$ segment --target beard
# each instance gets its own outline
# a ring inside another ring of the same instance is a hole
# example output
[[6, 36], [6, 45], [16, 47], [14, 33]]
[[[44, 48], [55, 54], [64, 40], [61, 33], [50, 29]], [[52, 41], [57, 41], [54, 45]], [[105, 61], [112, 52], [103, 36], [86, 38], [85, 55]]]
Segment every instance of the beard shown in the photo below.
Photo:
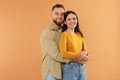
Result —
[[54, 23], [60, 27], [61, 27], [61, 26], [63, 22], [62, 20], [62, 22], [58, 22], [55, 20], [53, 20]]

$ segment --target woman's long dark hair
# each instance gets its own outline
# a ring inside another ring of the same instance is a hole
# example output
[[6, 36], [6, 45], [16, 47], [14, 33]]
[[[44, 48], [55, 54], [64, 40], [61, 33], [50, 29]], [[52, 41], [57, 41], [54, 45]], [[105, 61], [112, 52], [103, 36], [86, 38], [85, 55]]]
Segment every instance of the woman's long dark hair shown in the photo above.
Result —
[[[75, 33], [79, 33], [82, 37], [84, 37], [79, 27], [79, 23], [78, 18], [75, 12], [73, 11], [66, 11], [64, 15], [64, 21], [66, 21], [67, 16], [70, 14], [74, 14], [76, 16], [77, 20], [77, 24], [74, 30]], [[64, 22], [62, 29], [62, 32], [66, 31], [68, 27], [67, 26]]]

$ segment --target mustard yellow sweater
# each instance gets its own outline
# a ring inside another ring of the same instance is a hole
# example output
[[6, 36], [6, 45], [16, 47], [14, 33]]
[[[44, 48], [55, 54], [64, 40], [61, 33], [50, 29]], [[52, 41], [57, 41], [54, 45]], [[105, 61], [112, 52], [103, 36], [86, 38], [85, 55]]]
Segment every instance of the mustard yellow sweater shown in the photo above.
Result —
[[62, 32], [60, 36], [60, 53], [63, 58], [76, 58], [74, 57], [78, 56], [78, 53], [79, 55], [81, 51], [86, 51], [87, 49], [85, 43], [83, 39], [80, 35], [76, 33], [77, 34], [71, 34], [67, 31], [63, 32]]

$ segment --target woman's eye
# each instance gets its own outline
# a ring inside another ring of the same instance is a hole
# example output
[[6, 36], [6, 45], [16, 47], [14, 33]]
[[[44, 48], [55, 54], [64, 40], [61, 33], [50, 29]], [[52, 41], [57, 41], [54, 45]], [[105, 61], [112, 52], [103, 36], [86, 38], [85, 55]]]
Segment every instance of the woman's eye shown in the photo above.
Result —
[[76, 18], [73, 18], [73, 20], [76, 20]]
[[68, 22], [69, 21], [72, 19], [68, 18]]

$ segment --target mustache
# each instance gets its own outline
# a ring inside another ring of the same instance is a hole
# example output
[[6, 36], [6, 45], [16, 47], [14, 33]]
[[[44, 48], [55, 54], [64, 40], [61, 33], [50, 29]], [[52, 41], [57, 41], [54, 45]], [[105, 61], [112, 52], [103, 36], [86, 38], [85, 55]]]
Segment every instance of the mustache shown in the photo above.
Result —
[[58, 22], [55, 20], [52, 21], [56, 24], [56, 25], [61, 26], [61, 24], [65, 21], [59, 22]]

